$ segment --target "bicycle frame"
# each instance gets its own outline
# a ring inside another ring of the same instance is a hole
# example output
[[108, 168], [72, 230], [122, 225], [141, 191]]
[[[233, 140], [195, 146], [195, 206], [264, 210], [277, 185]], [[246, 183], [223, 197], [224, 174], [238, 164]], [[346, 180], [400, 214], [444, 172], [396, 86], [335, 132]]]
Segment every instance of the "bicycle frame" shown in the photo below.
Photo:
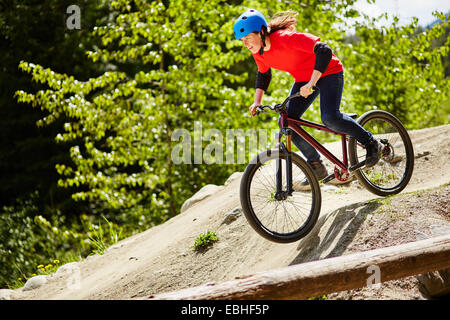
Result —
[[[281, 159], [278, 159], [276, 163], [276, 191], [275, 198], [278, 200], [284, 200], [288, 196], [292, 195], [292, 170], [291, 147], [291, 133], [286, 131], [287, 128], [294, 131], [298, 134], [317, 150], [325, 157], [341, 169], [342, 171], [339, 173], [336, 167], [332, 176], [344, 181], [348, 179], [349, 175], [348, 157], [347, 154], [347, 135], [344, 133], [337, 132], [323, 125], [305, 120], [298, 120], [290, 118], [283, 112], [281, 115], [280, 123], [281, 127], [280, 133], [278, 136], [278, 146], [280, 153], [286, 154], [286, 169], [287, 189], [284, 191], [282, 187], [282, 166]], [[341, 137], [342, 148], [343, 152], [343, 161], [341, 161], [301, 127], [302, 125], [319, 130], [328, 132]], [[285, 146], [281, 139], [282, 134], [287, 136], [287, 146]]]
[[[344, 173], [348, 171], [349, 167], [348, 167], [347, 144], [347, 135], [344, 133], [337, 132], [323, 125], [305, 120], [300, 119], [300, 120], [293, 119], [288, 117], [286, 113], [281, 113], [281, 127], [284, 129], [288, 128], [294, 131], [317, 150], [325, 157], [341, 169]], [[340, 160], [335, 156], [312, 136], [304, 130], [301, 126], [304, 126], [331, 133], [335, 135], [339, 135], [341, 138], [341, 142], [343, 154], [343, 161]], [[289, 152], [291, 151], [290, 140], [289, 138], [287, 149]]]
[[[348, 138], [347, 134], [335, 131], [323, 125], [306, 120], [289, 118], [285, 110], [280, 113], [281, 117], [280, 122], [281, 129], [278, 138], [278, 146], [280, 153], [286, 154], [286, 168], [287, 188], [286, 192], [282, 190], [282, 166], [281, 159], [278, 159], [276, 165], [276, 194], [275, 199], [282, 200], [293, 193], [292, 184], [292, 170], [291, 147], [291, 134], [288, 130], [292, 130], [295, 132], [317, 150], [326, 158], [336, 165], [333, 174], [323, 179], [323, 181], [334, 178], [345, 182], [348, 178], [350, 172], [365, 166], [365, 159], [349, 168], [347, 149], [347, 143]], [[341, 143], [343, 155], [343, 161], [340, 160], [300, 126], [304, 126], [323, 131], [328, 132], [341, 137]], [[298, 95], [288, 97], [279, 107], [285, 107], [288, 101], [299, 96]], [[281, 140], [282, 135], [287, 135], [287, 148]], [[338, 166], [341, 170], [341, 173], [337, 168]], [[313, 89], [317, 90], [318, 88]]]

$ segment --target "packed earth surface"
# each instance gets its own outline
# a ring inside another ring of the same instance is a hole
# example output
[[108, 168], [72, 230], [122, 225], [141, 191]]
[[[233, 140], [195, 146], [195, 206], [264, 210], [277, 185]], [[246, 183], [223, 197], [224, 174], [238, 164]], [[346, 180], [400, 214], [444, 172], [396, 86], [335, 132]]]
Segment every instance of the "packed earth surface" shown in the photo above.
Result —
[[[322, 184], [322, 207], [319, 219], [314, 229], [304, 238], [294, 243], [286, 244], [273, 243], [259, 236], [248, 224], [240, 206], [239, 187], [242, 173], [233, 173], [223, 186], [206, 186], [186, 202], [181, 213], [163, 224], [123, 240], [108, 248], [103, 255], [93, 255], [79, 262], [70, 263], [59, 268], [56, 273], [30, 281], [22, 288], [8, 291], [8, 299], [125, 299], [144, 298], [154, 295], [209, 283], [231, 280], [237, 277], [296, 264], [417, 241], [450, 230], [449, 202], [450, 194], [450, 171], [447, 166], [450, 155], [450, 125], [409, 131], [414, 146], [415, 164], [413, 175], [409, 184], [400, 194], [386, 198], [377, 196], [364, 189], [357, 180], [344, 185]], [[327, 299], [427, 299], [419, 289], [419, 282], [415, 276], [383, 283], [376, 287], [369, 287], [327, 294]], [[196, 236], [209, 230], [215, 231], [219, 239], [206, 250], [199, 252], [192, 249]], [[326, 144], [327, 148], [339, 154], [340, 142]], [[333, 167], [328, 161], [327, 168], [332, 171]]]

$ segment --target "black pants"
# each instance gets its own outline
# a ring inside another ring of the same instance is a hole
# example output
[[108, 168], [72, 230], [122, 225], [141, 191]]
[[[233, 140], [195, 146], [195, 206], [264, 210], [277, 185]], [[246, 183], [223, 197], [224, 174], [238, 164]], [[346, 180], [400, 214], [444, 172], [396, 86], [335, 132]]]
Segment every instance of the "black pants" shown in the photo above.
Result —
[[[343, 89], [344, 79], [343, 72], [329, 75], [319, 79], [316, 85], [320, 90], [320, 104], [321, 119], [324, 125], [333, 130], [339, 132], [344, 133], [355, 138], [359, 142], [364, 145], [368, 143], [372, 138], [372, 134], [363, 128], [353, 119], [339, 111]], [[287, 113], [290, 118], [299, 119], [319, 94], [316, 90], [306, 98], [300, 97], [293, 99], [288, 102], [288, 106]], [[293, 131], [292, 136], [292, 141], [306, 158], [309, 163], [320, 161], [320, 155], [317, 150], [297, 134]], [[292, 87], [290, 92], [290, 96], [298, 93], [300, 89], [307, 82], [295, 82]]]

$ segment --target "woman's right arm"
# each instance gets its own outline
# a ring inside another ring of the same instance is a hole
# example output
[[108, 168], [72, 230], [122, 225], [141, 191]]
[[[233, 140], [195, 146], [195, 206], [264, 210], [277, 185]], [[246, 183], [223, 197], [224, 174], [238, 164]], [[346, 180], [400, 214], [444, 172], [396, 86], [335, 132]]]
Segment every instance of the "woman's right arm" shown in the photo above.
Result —
[[256, 113], [256, 108], [261, 105], [262, 98], [264, 94], [265, 91], [259, 88], [257, 88], [255, 92], [254, 101], [254, 103], [249, 108], [252, 117], [254, 117]]
[[262, 98], [270, 83], [272, 77], [271, 73], [271, 69], [269, 68], [267, 72], [263, 73], [259, 72], [260, 71], [257, 72], [256, 85], [255, 84], [256, 89], [254, 99], [254, 103], [249, 109], [251, 113], [252, 117], [256, 114], [256, 107], [260, 106], [261, 104]]

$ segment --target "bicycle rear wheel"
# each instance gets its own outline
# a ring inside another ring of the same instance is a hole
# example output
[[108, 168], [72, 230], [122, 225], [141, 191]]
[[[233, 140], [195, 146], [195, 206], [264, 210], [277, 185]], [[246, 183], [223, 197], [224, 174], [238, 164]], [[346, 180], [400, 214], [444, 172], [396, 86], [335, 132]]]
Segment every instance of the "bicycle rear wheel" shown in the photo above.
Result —
[[[414, 153], [412, 143], [406, 130], [400, 121], [394, 116], [386, 111], [374, 110], [364, 114], [356, 121], [373, 135], [381, 144], [383, 149], [381, 158], [374, 167], [360, 169], [354, 172], [360, 183], [370, 191], [375, 194], [382, 196], [387, 196], [401, 192], [407, 185], [413, 173], [414, 161]], [[365, 159], [366, 151], [353, 137], [349, 141], [349, 156], [350, 164], [354, 165]]]
[[305, 191], [295, 191], [284, 200], [275, 200], [276, 188], [276, 168], [277, 160], [281, 158], [282, 168], [282, 182], [283, 190], [286, 190], [286, 156], [277, 150], [269, 150], [260, 154], [250, 162], [243, 175], [240, 187], [240, 198], [243, 211], [250, 225], [258, 234], [271, 241], [285, 243], [297, 241], [309, 233], [314, 226], [320, 213], [321, 203], [321, 196], [319, 184], [310, 166], [297, 154], [292, 153], [292, 173], [293, 181], [307, 179], [312, 189]]

